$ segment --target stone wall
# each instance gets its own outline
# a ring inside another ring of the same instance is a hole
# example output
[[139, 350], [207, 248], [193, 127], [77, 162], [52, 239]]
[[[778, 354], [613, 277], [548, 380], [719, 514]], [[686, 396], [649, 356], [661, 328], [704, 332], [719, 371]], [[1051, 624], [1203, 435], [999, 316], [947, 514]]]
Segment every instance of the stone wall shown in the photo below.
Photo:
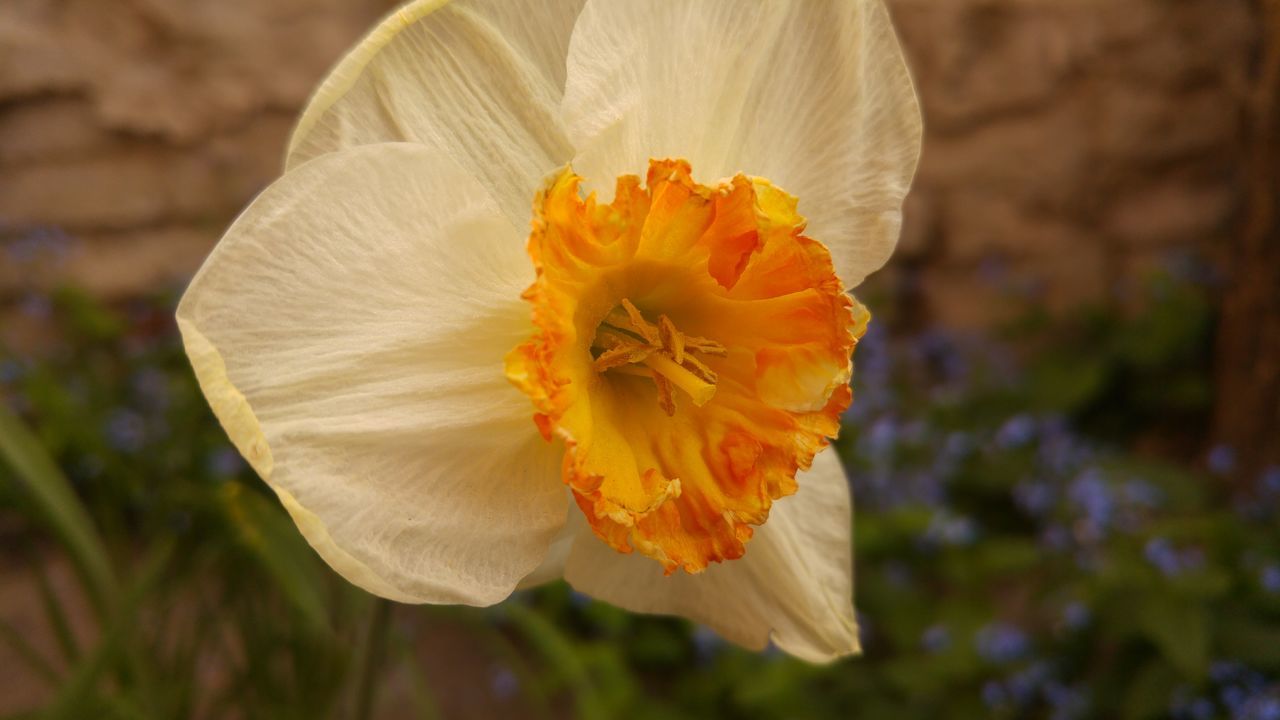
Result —
[[[1109, 297], [1177, 248], [1212, 248], [1229, 232], [1241, 198], [1241, 117], [1255, 33], [1247, 0], [890, 0], [923, 97], [928, 129], [924, 159], [909, 206], [902, 251], [882, 280], [920, 289], [929, 312], [953, 325], [983, 325], [998, 316], [1010, 287], [1042, 296], [1056, 307]], [[393, 3], [389, 0], [3, 0], [0, 4], [0, 243], [19, 248], [33, 235], [71, 238], [65, 257], [36, 273], [0, 253], [0, 296], [11, 302], [32, 288], [69, 280], [109, 298], [179, 283], [194, 270], [234, 214], [276, 175], [294, 116], [328, 66]]]
[[892, 4], [917, 80], [928, 128], [923, 159], [907, 211], [903, 242], [896, 267], [911, 272], [933, 315], [950, 325], [983, 325], [1012, 308], [1011, 297], [1039, 297], [1055, 308], [1123, 298], [1155, 268], [1180, 251], [1200, 251], [1210, 258], [1231, 232], [1243, 198], [1244, 111], [1256, 31], [1249, 3], [1233, 0], [896, 0]]

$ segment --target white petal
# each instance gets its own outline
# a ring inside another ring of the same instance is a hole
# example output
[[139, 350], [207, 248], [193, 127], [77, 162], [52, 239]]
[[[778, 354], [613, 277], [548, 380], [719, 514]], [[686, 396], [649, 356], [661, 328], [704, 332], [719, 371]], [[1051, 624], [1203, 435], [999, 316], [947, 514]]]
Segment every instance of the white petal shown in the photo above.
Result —
[[448, 153], [486, 186], [518, 228], [526, 228], [532, 201], [544, 175], [567, 162], [572, 152], [559, 121], [558, 109], [563, 87], [568, 39], [583, 0], [455, 0], [418, 0], [393, 13], [339, 64], [305, 109], [290, 143], [287, 165], [290, 169], [318, 155], [362, 144], [399, 141], [418, 142]]
[[[584, 532], [590, 533], [584, 515], [571, 504], [566, 522], [550, 545], [542, 563], [519, 583], [518, 589], [526, 589], [538, 586], [564, 577], [565, 566], [570, 552], [578, 536]], [[572, 497], [566, 487], [566, 496], [572, 504]]]
[[563, 113], [570, 138], [577, 150], [574, 169], [592, 181], [592, 189], [608, 189], [617, 175], [643, 173], [650, 157], [683, 157], [691, 161], [696, 176], [704, 183], [739, 173], [765, 177], [800, 199], [799, 211], [809, 219], [809, 235], [830, 247], [843, 282], [851, 288], [885, 263], [898, 239], [902, 205], [917, 163], [922, 129], [917, 100], [889, 17], [880, 0], [844, 0], [837, 2], [706, 0], [682, 3], [660, 0], [590, 1], [583, 11], [571, 41]]
[[565, 519], [567, 504], [558, 469], [558, 451], [536, 435], [528, 400], [504, 379], [503, 355], [532, 332], [528, 307], [518, 296], [534, 277], [518, 234], [477, 182], [446, 158], [420, 145], [385, 143], [330, 154], [300, 167], [275, 183], [238, 219], [193, 281], [177, 312], [184, 341], [202, 389], [236, 446], [278, 494], [308, 540], [338, 572], [371, 592], [402, 601], [490, 604], [502, 599], [539, 564]]
[[818, 454], [812, 470], [799, 476], [799, 492], [775, 503], [768, 521], [756, 530], [743, 558], [714, 565], [696, 576], [678, 572], [665, 578], [659, 564], [636, 553], [620, 555], [585, 530], [572, 545], [564, 577], [580, 591], [632, 611], [683, 616], [709, 626], [729, 640], [751, 649], [763, 649], [770, 639], [782, 650], [811, 662], [824, 662], [859, 651], [852, 597], [851, 501], [847, 480], [834, 450]]

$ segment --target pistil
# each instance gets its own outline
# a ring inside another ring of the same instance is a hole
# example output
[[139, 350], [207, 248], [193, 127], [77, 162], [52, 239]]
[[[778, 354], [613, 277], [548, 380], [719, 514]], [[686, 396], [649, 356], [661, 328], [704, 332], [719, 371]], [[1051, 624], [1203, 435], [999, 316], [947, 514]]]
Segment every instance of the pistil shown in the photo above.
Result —
[[594, 366], [597, 372], [615, 371], [621, 374], [646, 376], [653, 380], [658, 390], [658, 402], [668, 416], [676, 412], [672, 387], [678, 388], [689, 396], [696, 406], [701, 407], [711, 400], [716, 391], [717, 375], [696, 357], [694, 353], [724, 357], [728, 352], [722, 345], [708, 339], [684, 335], [666, 315], [660, 315], [657, 324], [650, 323], [629, 300], [623, 299], [620, 304], [598, 327], [594, 348], [600, 351], [595, 360]]

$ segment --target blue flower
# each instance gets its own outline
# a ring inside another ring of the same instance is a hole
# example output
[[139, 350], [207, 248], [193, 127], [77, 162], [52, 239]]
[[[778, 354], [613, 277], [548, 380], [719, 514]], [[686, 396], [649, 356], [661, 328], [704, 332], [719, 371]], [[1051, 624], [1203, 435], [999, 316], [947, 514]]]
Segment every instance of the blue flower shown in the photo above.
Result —
[[944, 625], [938, 624], [932, 626], [925, 630], [921, 637], [921, 647], [928, 652], [935, 654], [944, 651], [950, 647], [951, 641], [951, 635], [949, 629]]
[[976, 540], [978, 533], [978, 526], [970, 517], [953, 515], [944, 510], [935, 512], [923, 539], [926, 544], [938, 544], [946, 546], [966, 546], [971, 544]]
[[1052, 668], [1047, 662], [1038, 661], [1010, 677], [1007, 683], [1007, 689], [1014, 702], [1020, 705], [1027, 705], [1034, 699], [1036, 692], [1046, 685], [1052, 675]]
[[1133, 505], [1148, 508], [1156, 508], [1163, 502], [1164, 494], [1161, 489], [1143, 480], [1130, 480], [1121, 487], [1124, 500]]
[[1199, 697], [1190, 702], [1181, 709], [1182, 715], [1190, 720], [1213, 720], [1215, 712], [1215, 708], [1214, 704], [1210, 699], [1203, 697]]
[[725, 646], [725, 641], [716, 633], [705, 626], [698, 624], [692, 635], [695, 651], [699, 659], [705, 662], [717, 655]]
[[1255, 697], [1246, 704], [1240, 714], [1241, 720], [1280, 720], [1280, 697], [1273, 695]]
[[1266, 467], [1260, 478], [1260, 485], [1264, 493], [1271, 494], [1280, 494], [1280, 466], [1272, 466]]
[[1031, 647], [1026, 635], [1018, 628], [1008, 623], [996, 621], [983, 627], [975, 634], [975, 647], [979, 655], [989, 662], [1001, 664], [1015, 661], [1025, 656]]
[[25, 372], [25, 369], [20, 361], [6, 359], [0, 361], [0, 383], [11, 383], [21, 378]]
[[1023, 480], [1013, 487], [1013, 496], [1016, 504], [1030, 515], [1037, 517], [1042, 516], [1052, 509], [1056, 499], [1056, 494], [1053, 487], [1047, 482], [1036, 480]]
[[992, 680], [985, 683], [982, 689], [982, 698], [984, 703], [990, 708], [995, 709], [1004, 706], [1008, 700], [1008, 696], [1006, 691], [1002, 685], [997, 681]]
[[20, 312], [29, 319], [39, 321], [44, 321], [49, 319], [53, 313], [53, 305], [49, 298], [45, 296], [36, 294], [29, 294], [20, 302]]
[[238, 452], [233, 448], [224, 446], [211, 453], [206, 464], [209, 474], [218, 479], [224, 479], [239, 475], [244, 468], [245, 464]]
[[1074, 479], [1068, 490], [1069, 497], [1087, 521], [1100, 530], [1108, 526], [1113, 516], [1114, 504], [1111, 492], [1100, 471], [1095, 468], [1089, 468]]
[[1045, 686], [1044, 695], [1046, 700], [1053, 710], [1050, 716], [1052, 720], [1067, 720], [1081, 716], [1087, 705], [1086, 697], [1079, 689], [1065, 686], [1055, 682], [1050, 682]]
[[504, 666], [495, 666], [490, 673], [490, 687], [495, 698], [502, 699], [511, 698], [519, 689], [519, 680], [511, 670]]
[[139, 451], [146, 445], [146, 429], [144, 419], [137, 413], [128, 409], [120, 408], [111, 412], [106, 420], [105, 435], [110, 445], [115, 449], [124, 453], [134, 453]]
[[1211, 663], [1209, 670], [1210, 679], [1217, 684], [1225, 684], [1242, 674], [1246, 670], [1239, 662], [1224, 660], [1219, 660]]
[[1182, 570], [1179, 554], [1169, 540], [1165, 538], [1154, 538], [1149, 540], [1144, 549], [1144, 555], [1149, 562], [1167, 576], [1173, 576], [1179, 574]]
[[897, 441], [897, 429], [895, 421], [890, 417], [886, 416], [878, 419], [874, 422], [866, 436], [868, 454], [878, 458], [885, 458], [891, 454]]
[[1029, 415], [1019, 414], [1007, 420], [998, 430], [995, 437], [996, 444], [1003, 449], [1012, 449], [1022, 447], [1028, 444], [1034, 437], [1036, 429], [1036, 423]]
[[1212, 473], [1222, 476], [1228, 475], [1235, 469], [1236, 463], [1236, 454], [1234, 449], [1228, 446], [1219, 444], [1213, 447], [1210, 452], [1207, 458], [1207, 466]]
[[1066, 628], [1070, 630], [1079, 630], [1085, 627], [1091, 622], [1092, 618], [1091, 612], [1087, 606], [1080, 602], [1071, 602], [1063, 609], [1063, 623]]
[[147, 407], [159, 410], [168, 407], [170, 399], [169, 379], [164, 373], [155, 368], [143, 368], [132, 375], [130, 382], [134, 393]]
[[1071, 545], [1071, 536], [1068, 530], [1063, 526], [1056, 523], [1052, 523], [1045, 527], [1041, 533], [1039, 541], [1041, 545], [1047, 549], [1058, 552], [1066, 550]]
[[1280, 595], [1280, 564], [1270, 564], [1263, 568], [1260, 574], [1260, 585], [1267, 593], [1275, 595]]

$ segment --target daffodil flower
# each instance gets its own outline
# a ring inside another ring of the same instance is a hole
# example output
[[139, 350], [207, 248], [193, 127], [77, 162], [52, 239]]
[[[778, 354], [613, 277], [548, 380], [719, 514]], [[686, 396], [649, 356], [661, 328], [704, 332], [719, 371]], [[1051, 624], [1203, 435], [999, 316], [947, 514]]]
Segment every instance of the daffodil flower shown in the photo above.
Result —
[[422, 0], [393, 13], [332, 71], [303, 114], [289, 146], [286, 173], [243, 212], [197, 274], [178, 309], [179, 326], [202, 390], [237, 448], [275, 492], [316, 551], [345, 578], [377, 595], [404, 602], [490, 605], [518, 589], [561, 577], [582, 592], [632, 611], [684, 615], [749, 648], [774, 644], [803, 659], [825, 660], [858, 651], [852, 596], [851, 505], [845, 474], [828, 444], [850, 399], [851, 355], [869, 317], [847, 292], [891, 255], [918, 152], [921, 128], [914, 90], [881, 0], [554, 0]]

